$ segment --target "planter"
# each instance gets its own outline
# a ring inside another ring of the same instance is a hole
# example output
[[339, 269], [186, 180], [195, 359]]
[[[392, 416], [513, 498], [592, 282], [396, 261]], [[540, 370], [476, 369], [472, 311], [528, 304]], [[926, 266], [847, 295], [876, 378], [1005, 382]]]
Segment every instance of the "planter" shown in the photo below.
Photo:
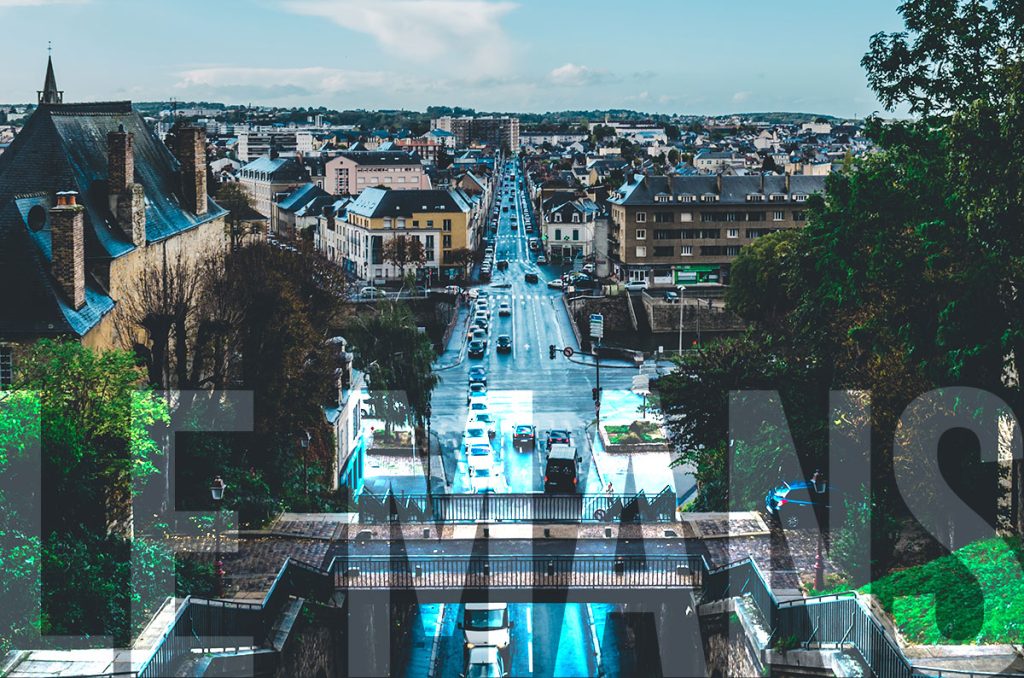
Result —
[[[671, 442], [666, 439], [649, 441], [640, 441], [632, 440], [624, 442], [619, 440], [620, 434], [616, 432], [610, 435], [606, 429], [610, 427], [617, 428], [613, 425], [602, 425], [599, 430], [599, 434], [606, 452], [612, 454], [670, 453], [674, 450]], [[658, 435], [664, 437], [661, 426], [655, 424]], [[633, 422], [629, 427], [634, 427], [638, 424], [653, 424], [653, 422]], [[612, 442], [612, 435], [616, 437], [617, 442]]]

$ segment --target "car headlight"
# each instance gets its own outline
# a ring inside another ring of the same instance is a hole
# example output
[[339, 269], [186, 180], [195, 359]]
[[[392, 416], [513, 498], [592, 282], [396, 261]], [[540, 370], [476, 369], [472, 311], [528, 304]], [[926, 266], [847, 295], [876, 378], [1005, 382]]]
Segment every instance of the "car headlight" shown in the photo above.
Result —
[[467, 650], [471, 650], [475, 648], [476, 647], [475, 644], [467, 642], [466, 644], [466, 648]]

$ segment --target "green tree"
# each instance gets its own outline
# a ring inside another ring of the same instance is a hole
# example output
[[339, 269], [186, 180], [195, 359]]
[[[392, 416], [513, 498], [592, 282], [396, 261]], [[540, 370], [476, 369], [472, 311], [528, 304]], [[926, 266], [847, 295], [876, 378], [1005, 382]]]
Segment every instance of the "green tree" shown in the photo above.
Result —
[[407, 266], [421, 266], [426, 260], [426, 253], [422, 241], [415, 236], [397, 235], [386, 240], [383, 245], [381, 254], [384, 261], [392, 264], [399, 268], [400, 277], [405, 277]]
[[433, 371], [434, 349], [428, 336], [420, 332], [408, 307], [399, 302], [382, 302], [372, 313], [357, 318], [351, 327], [350, 333], [358, 352], [358, 364], [367, 372], [371, 403], [377, 416], [384, 421], [389, 432], [396, 426], [407, 425], [421, 426], [425, 420], [432, 392], [439, 379]]
[[216, 192], [216, 202], [227, 211], [224, 219], [225, 231], [231, 251], [238, 249], [242, 243], [255, 236], [259, 235], [263, 225], [263, 220], [259, 219], [252, 206], [251, 197], [246, 189], [236, 182], [223, 182]]
[[741, 250], [730, 271], [730, 284], [726, 293], [726, 300], [729, 308], [748, 321], [764, 323], [769, 329], [776, 329], [782, 321], [795, 307], [798, 291], [795, 287], [799, 264], [799, 245], [801, 237], [798, 230], [783, 230], [759, 238]]

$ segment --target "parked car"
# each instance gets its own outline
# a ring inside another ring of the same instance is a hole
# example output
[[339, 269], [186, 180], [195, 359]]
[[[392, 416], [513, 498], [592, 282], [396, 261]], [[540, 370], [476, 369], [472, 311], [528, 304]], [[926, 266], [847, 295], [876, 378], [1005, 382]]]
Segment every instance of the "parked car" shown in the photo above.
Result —
[[380, 291], [375, 287], [367, 286], [360, 289], [359, 294], [360, 297], [366, 299], [372, 299], [377, 298], [381, 296]]
[[565, 283], [559, 279], [555, 279], [557, 280], [552, 280], [547, 283], [547, 287], [560, 290], [565, 287]]
[[469, 409], [470, 415], [473, 416], [490, 412], [487, 402], [483, 399], [472, 399], [470, 402]]
[[469, 331], [467, 339], [470, 341], [477, 340], [482, 341], [486, 347], [487, 341], [487, 331], [481, 328], [477, 327], [471, 327]]
[[486, 388], [487, 382], [487, 372], [485, 368], [481, 366], [475, 366], [470, 368], [468, 375], [468, 380], [470, 385], [477, 383], [483, 384]]
[[512, 341], [510, 335], [501, 335], [497, 338], [496, 349], [498, 353], [511, 353], [512, 349]]
[[647, 281], [632, 280], [625, 283], [624, 287], [628, 292], [641, 291], [647, 289], [648, 285]]
[[[821, 483], [817, 489], [811, 481], [785, 482], [769, 491], [765, 499], [765, 507], [770, 518], [788, 528], [798, 528], [802, 526], [813, 526], [818, 519], [825, 520], [830, 507], [830, 497], [831, 491], [828, 483]], [[822, 529], [827, 529], [827, 525], [822, 525]]]
[[487, 318], [479, 315], [474, 317], [472, 324], [473, 326], [486, 330], [489, 328], [489, 322]]
[[523, 447], [528, 446], [532, 448], [536, 445], [536, 427], [532, 425], [521, 424], [514, 427], [513, 435], [513, 445]]
[[507, 301], [504, 301], [499, 304], [498, 311], [499, 317], [504, 317], [511, 316], [512, 312], [512, 309], [510, 305]]
[[575, 447], [567, 444], [557, 444], [550, 448], [544, 470], [544, 491], [550, 493], [572, 493], [577, 491], [579, 480], [579, 467], [582, 460]]
[[475, 413], [471, 413], [467, 425], [478, 424], [486, 427], [489, 438], [495, 438], [497, 430], [497, 419], [489, 412], [479, 412]]
[[538, 255], [536, 260], [538, 264], [545, 264], [549, 261], [548, 260], [546, 256], [542, 254]]
[[470, 486], [471, 492], [475, 494], [498, 493], [502, 493], [507, 492], [507, 483], [499, 466], [492, 465], [491, 467], [481, 466], [472, 469], [470, 476]]
[[530, 283], [535, 283], [539, 282], [539, 277], [537, 273], [532, 271], [525, 272], [524, 278], [525, 282]]
[[469, 343], [468, 354], [470, 358], [483, 358], [486, 350], [486, 344], [479, 340], [474, 340]]
[[553, 445], [558, 444], [571, 445], [571, 435], [568, 430], [554, 429], [549, 431], [547, 441], [547, 449], [552, 449]]
[[463, 439], [463, 448], [467, 456], [479, 455], [480, 450], [473, 450], [482, 445], [486, 447], [490, 450], [490, 438], [487, 428], [479, 424], [474, 424], [467, 427]]
[[501, 271], [509, 269], [509, 260], [497, 260], [496, 265], [497, 270]]
[[582, 270], [587, 273], [593, 275], [596, 269], [594, 264], [588, 263], [583, 265]]
[[667, 291], [663, 295], [664, 302], [673, 303], [679, 303], [679, 294], [674, 291]]
[[528, 242], [528, 246], [531, 251], [535, 251], [539, 249], [540, 245], [539, 241], [535, 238], [531, 238]]

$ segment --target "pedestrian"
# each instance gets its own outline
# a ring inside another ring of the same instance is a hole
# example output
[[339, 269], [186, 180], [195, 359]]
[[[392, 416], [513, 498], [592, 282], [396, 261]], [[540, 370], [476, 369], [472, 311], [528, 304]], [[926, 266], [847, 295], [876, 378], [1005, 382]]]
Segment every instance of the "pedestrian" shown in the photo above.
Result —
[[606, 494], [610, 495], [614, 493], [614, 488], [612, 482], [608, 482], [607, 486], [605, 489]]

